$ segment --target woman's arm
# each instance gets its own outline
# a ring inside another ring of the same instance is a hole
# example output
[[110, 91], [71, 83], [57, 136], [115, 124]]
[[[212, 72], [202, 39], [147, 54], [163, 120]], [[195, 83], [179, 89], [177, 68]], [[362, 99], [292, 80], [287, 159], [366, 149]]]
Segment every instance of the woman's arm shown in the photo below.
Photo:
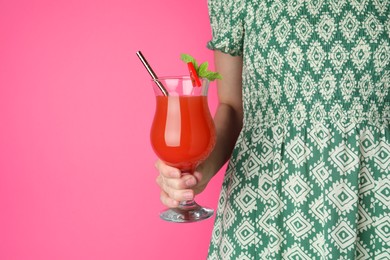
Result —
[[[242, 56], [232, 56], [215, 50], [215, 66], [217, 71], [222, 75], [222, 80], [217, 81], [219, 103], [214, 118], [217, 136], [217, 141], [214, 149], [208, 158], [198, 169], [202, 174], [203, 180], [199, 183], [199, 187], [204, 181], [206, 185], [209, 181], [229, 159], [242, 127], [243, 116], [242, 101]], [[204, 189], [204, 186], [203, 189], [198, 190], [197, 194]]]
[[214, 52], [216, 70], [222, 75], [222, 80], [217, 81], [219, 103], [214, 118], [217, 137], [215, 148], [210, 155], [197, 169], [193, 175], [181, 175], [180, 170], [168, 166], [158, 159], [156, 166], [160, 174], [157, 178], [157, 182], [161, 189], [161, 199], [162, 203], [169, 207], [177, 207], [180, 200], [181, 201], [193, 199], [194, 195], [203, 191], [211, 179], [229, 159], [242, 127], [243, 116], [242, 103], [242, 57], [225, 54], [219, 51]]

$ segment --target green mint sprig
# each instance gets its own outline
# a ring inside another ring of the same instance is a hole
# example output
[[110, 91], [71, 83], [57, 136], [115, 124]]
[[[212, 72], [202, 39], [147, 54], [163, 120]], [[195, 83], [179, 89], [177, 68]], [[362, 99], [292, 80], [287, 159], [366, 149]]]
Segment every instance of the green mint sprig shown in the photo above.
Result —
[[181, 54], [181, 60], [185, 62], [185, 63], [192, 62], [197, 73], [198, 77], [208, 79], [209, 81], [213, 81], [217, 79], [222, 79], [222, 76], [217, 72], [215, 72], [208, 70], [208, 62], [204, 62], [199, 65], [198, 64], [194, 57], [188, 54]]

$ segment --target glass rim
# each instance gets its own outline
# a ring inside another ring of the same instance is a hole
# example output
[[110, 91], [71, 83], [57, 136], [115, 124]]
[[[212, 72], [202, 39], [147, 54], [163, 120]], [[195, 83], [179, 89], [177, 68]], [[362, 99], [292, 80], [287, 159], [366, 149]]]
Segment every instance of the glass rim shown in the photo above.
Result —
[[[178, 75], [176, 76], [159, 76], [155, 79], [152, 78], [151, 81], [155, 82], [156, 81], [162, 80], [177, 79], [187, 80], [191, 80], [191, 79], [190, 75]], [[209, 81], [208, 80], [207, 78], [200, 78], [201, 81], [205, 80]]]

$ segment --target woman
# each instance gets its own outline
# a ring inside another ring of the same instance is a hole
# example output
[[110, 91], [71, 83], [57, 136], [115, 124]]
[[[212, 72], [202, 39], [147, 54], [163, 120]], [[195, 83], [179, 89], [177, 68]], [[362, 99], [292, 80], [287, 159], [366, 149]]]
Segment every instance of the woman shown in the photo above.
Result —
[[194, 175], [181, 176], [179, 171], [158, 161], [156, 166], [160, 173], [157, 180], [161, 188], [161, 200], [167, 207], [178, 207], [178, 201], [191, 199], [204, 190], [207, 184], [228, 159], [229, 164], [223, 184], [209, 252], [209, 259], [390, 259], [390, 99], [389, 82], [390, 42], [389, 38], [390, 18], [388, 1], [304, 0], [296, 1], [208, 0], [213, 36], [207, 47], [215, 51], [215, 66], [224, 79], [218, 82], [219, 105], [216, 112], [217, 145], [208, 159], [199, 167]]

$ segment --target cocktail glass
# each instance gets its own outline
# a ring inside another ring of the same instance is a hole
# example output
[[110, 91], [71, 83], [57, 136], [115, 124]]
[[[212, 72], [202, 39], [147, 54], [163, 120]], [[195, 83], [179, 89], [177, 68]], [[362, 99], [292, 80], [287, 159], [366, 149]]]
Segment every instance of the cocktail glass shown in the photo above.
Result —
[[[177, 77], [161, 77], [152, 80], [155, 96], [156, 94], [156, 107], [155, 114], [151, 129], [151, 144], [157, 156], [168, 165], [180, 169], [182, 173], [193, 173], [198, 165], [207, 157], [214, 147], [216, 138], [214, 124], [209, 110], [207, 98], [209, 83], [208, 79], [201, 79], [201, 87], [193, 86], [190, 76], [179, 76]], [[160, 216], [163, 220], [174, 222], [186, 223], [198, 221], [209, 218], [213, 215], [213, 210], [199, 206], [194, 200], [180, 202], [178, 208], [168, 209], [162, 212]], [[158, 86], [163, 85], [168, 93], [162, 92]]]

